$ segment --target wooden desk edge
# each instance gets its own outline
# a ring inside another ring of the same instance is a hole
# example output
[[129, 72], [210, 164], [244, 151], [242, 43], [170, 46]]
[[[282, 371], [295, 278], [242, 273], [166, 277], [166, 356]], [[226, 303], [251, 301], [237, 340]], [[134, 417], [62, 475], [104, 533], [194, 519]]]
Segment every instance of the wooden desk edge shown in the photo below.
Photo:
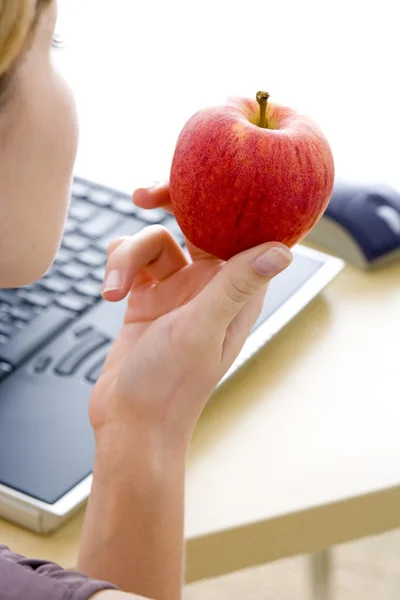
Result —
[[[267, 563], [283, 558], [317, 551], [341, 543], [391, 530], [400, 526], [400, 482], [398, 486], [317, 507], [313, 507], [302, 511], [214, 533], [206, 536], [187, 540], [186, 583], [219, 576], [238, 570]], [[293, 528], [298, 533], [293, 544]]]

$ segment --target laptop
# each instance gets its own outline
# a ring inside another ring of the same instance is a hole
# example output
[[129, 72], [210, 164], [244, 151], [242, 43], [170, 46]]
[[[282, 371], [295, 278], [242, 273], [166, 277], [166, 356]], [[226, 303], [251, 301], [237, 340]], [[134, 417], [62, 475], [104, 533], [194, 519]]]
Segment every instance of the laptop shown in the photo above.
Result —
[[[62, 244], [52, 267], [40, 281], [24, 288], [0, 290], [0, 516], [39, 533], [47, 533], [57, 528], [85, 502], [90, 493], [95, 444], [88, 416], [88, 401], [111, 344], [122, 322], [126, 301], [116, 304], [105, 303], [100, 297], [109, 240], [119, 236], [135, 234], [148, 224], [160, 223], [170, 230], [184, 248], [183, 235], [175, 219], [162, 209], [146, 211], [133, 206], [130, 196], [80, 178], [74, 178], [71, 203]], [[339, 259], [299, 245], [293, 249], [294, 259], [290, 267], [272, 282], [262, 311], [239, 356], [221, 383], [229, 378], [298, 313], [342, 270], [344, 263]]]

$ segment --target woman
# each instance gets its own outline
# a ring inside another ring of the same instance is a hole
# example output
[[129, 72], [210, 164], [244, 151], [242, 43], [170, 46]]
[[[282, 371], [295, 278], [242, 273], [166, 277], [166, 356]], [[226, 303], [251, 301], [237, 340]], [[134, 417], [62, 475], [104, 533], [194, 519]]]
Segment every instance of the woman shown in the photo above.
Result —
[[[90, 400], [90, 417], [97, 441], [92, 492], [84, 525], [77, 573], [66, 572], [56, 565], [19, 556], [0, 546], [0, 599], [47, 600], [115, 600], [142, 596], [159, 600], [179, 600], [182, 590], [184, 480], [186, 455], [193, 428], [213, 389], [237, 356], [261, 308], [268, 281], [291, 262], [291, 253], [283, 245], [268, 243], [245, 252], [224, 263], [188, 245], [193, 261], [189, 264], [177, 243], [163, 227], [155, 226], [134, 237], [115, 240], [110, 246], [103, 293], [104, 299], [113, 303], [131, 295], [124, 321]], [[23, 286], [43, 276], [56, 254], [66, 215], [77, 142], [76, 113], [71, 93], [52, 66], [50, 49], [56, 18], [55, 0], [0, 0], [0, 174], [1, 188], [0, 287]], [[139, 189], [134, 194], [134, 201], [144, 208], [163, 206], [170, 210], [168, 185], [152, 189]]]

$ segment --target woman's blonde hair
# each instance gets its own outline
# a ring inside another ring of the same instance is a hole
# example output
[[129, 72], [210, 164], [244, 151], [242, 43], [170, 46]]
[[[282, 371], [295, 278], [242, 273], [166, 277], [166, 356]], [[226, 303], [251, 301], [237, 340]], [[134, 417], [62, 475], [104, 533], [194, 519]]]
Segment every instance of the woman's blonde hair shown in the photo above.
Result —
[[8, 74], [16, 62], [21, 56], [28, 46], [37, 24], [44, 9], [51, 4], [52, 0], [0, 0], [0, 78]]

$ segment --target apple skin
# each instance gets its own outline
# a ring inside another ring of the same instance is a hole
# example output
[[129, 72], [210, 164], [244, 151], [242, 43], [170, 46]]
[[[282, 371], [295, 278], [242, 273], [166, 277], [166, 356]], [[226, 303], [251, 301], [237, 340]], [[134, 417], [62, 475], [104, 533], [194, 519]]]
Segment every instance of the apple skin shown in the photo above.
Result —
[[170, 193], [175, 217], [185, 236], [198, 248], [223, 260], [227, 260], [237, 253], [265, 242], [280, 242], [291, 247], [305, 237], [322, 215], [331, 197], [334, 183], [334, 162], [330, 147], [322, 132], [312, 120], [287, 107], [269, 103], [266, 112], [267, 128], [259, 128], [260, 108], [256, 100], [238, 98], [231, 100], [224, 106], [207, 108], [194, 114], [183, 127], [176, 145], [170, 173]]

